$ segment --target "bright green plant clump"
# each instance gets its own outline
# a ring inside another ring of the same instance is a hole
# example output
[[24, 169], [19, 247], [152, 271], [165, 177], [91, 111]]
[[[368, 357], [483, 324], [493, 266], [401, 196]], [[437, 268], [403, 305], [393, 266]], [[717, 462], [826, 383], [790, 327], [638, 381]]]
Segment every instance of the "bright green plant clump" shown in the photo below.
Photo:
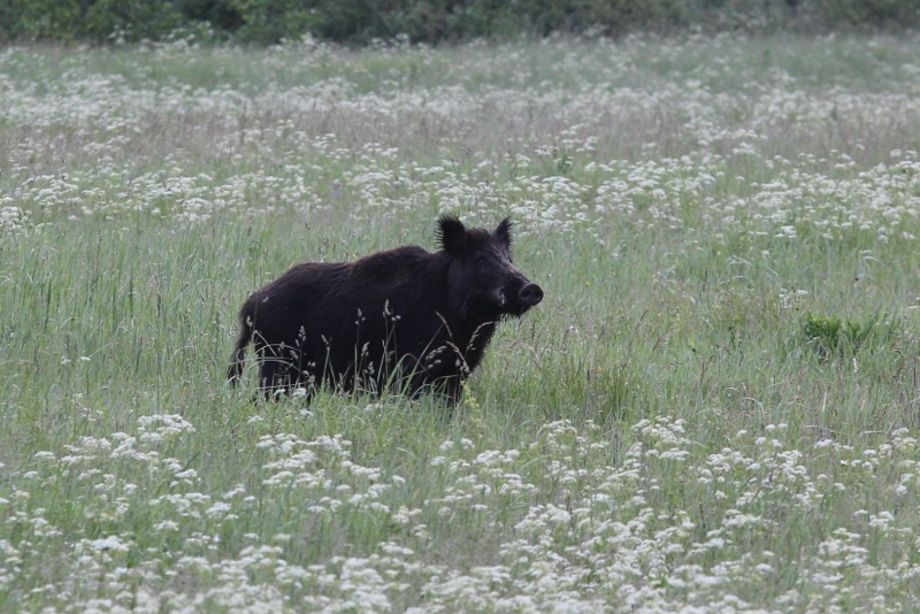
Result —
[[897, 340], [897, 324], [892, 319], [877, 315], [862, 321], [842, 320], [838, 317], [809, 314], [804, 317], [803, 332], [806, 339], [823, 357], [844, 352], [853, 355], [866, 346], [875, 345], [890, 349]]

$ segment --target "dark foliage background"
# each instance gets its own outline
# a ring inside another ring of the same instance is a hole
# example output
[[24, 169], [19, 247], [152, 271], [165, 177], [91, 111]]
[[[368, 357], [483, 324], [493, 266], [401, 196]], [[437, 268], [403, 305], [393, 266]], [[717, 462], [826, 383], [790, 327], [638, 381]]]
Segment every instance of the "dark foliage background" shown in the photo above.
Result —
[[619, 35], [635, 31], [667, 33], [689, 29], [765, 31], [784, 29], [812, 32], [835, 30], [912, 28], [920, 24], [920, 0], [0, 0], [0, 41], [38, 40], [107, 42], [112, 41], [161, 40], [180, 33], [193, 33], [199, 38], [268, 44], [309, 34], [318, 39], [356, 45], [406, 34], [412, 42], [438, 43], [481, 37], [495, 39], [544, 35], [555, 32]]

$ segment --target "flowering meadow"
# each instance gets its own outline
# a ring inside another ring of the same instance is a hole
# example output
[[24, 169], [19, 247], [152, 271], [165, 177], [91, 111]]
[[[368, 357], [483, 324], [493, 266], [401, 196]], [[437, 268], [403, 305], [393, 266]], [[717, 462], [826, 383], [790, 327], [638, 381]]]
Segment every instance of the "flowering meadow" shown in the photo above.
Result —
[[[0, 56], [0, 611], [371, 612], [905, 612], [915, 610], [920, 589], [920, 37], [721, 37], [569, 39], [431, 48], [394, 44], [351, 50], [304, 41], [271, 48], [199, 47], [192, 40], [115, 48], [7, 47]], [[239, 308], [248, 293], [300, 260], [344, 260], [405, 243], [435, 249], [435, 218], [444, 211], [490, 228], [507, 214], [515, 220], [515, 262], [547, 295], [523, 320], [505, 323], [453, 411], [432, 399], [332, 394], [254, 402], [255, 368], [239, 390], [224, 384]]]

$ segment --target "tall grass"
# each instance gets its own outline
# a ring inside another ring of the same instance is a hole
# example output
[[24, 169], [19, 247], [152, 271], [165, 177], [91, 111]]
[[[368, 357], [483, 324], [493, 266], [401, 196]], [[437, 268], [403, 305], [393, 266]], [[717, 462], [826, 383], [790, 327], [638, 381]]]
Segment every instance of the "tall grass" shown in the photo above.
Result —
[[[0, 186], [0, 609], [310, 609], [401, 610], [658, 609], [896, 610], [910, 607], [918, 589], [918, 329], [920, 202], [920, 67], [915, 39], [726, 39], [576, 43], [349, 52], [326, 48], [97, 50], [7, 49], [0, 56], [0, 151], [7, 161]], [[476, 224], [493, 224], [509, 212], [516, 220], [515, 263], [546, 290], [546, 301], [520, 321], [504, 324], [453, 413], [432, 400], [321, 394], [312, 401], [253, 402], [254, 367], [240, 391], [224, 384], [240, 304], [250, 291], [300, 260], [342, 260], [408, 242], [434, 249], [434, 217], [447, 209]], [[821, 320], [855, 323], [864, 341], [817, 348], [813, 326]]]

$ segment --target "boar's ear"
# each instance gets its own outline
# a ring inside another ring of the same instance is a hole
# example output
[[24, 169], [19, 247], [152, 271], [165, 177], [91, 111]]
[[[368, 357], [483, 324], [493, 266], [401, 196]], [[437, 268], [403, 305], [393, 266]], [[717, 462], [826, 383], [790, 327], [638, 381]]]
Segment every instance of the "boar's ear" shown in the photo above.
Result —
[[509, 217], [504, 218], [496, 228], [494, 234], [503, 246], [510, 252], [512, 239], [511, 238], [511, 229], [513, 224]]
[[445, 251], [454, 256], [458, 256], [462, 255], [466, 248], [467, 242], [467, 236], [465, 227], [455, 216], [449, 215], [442, 215], [438, 221], [438, 237]]

